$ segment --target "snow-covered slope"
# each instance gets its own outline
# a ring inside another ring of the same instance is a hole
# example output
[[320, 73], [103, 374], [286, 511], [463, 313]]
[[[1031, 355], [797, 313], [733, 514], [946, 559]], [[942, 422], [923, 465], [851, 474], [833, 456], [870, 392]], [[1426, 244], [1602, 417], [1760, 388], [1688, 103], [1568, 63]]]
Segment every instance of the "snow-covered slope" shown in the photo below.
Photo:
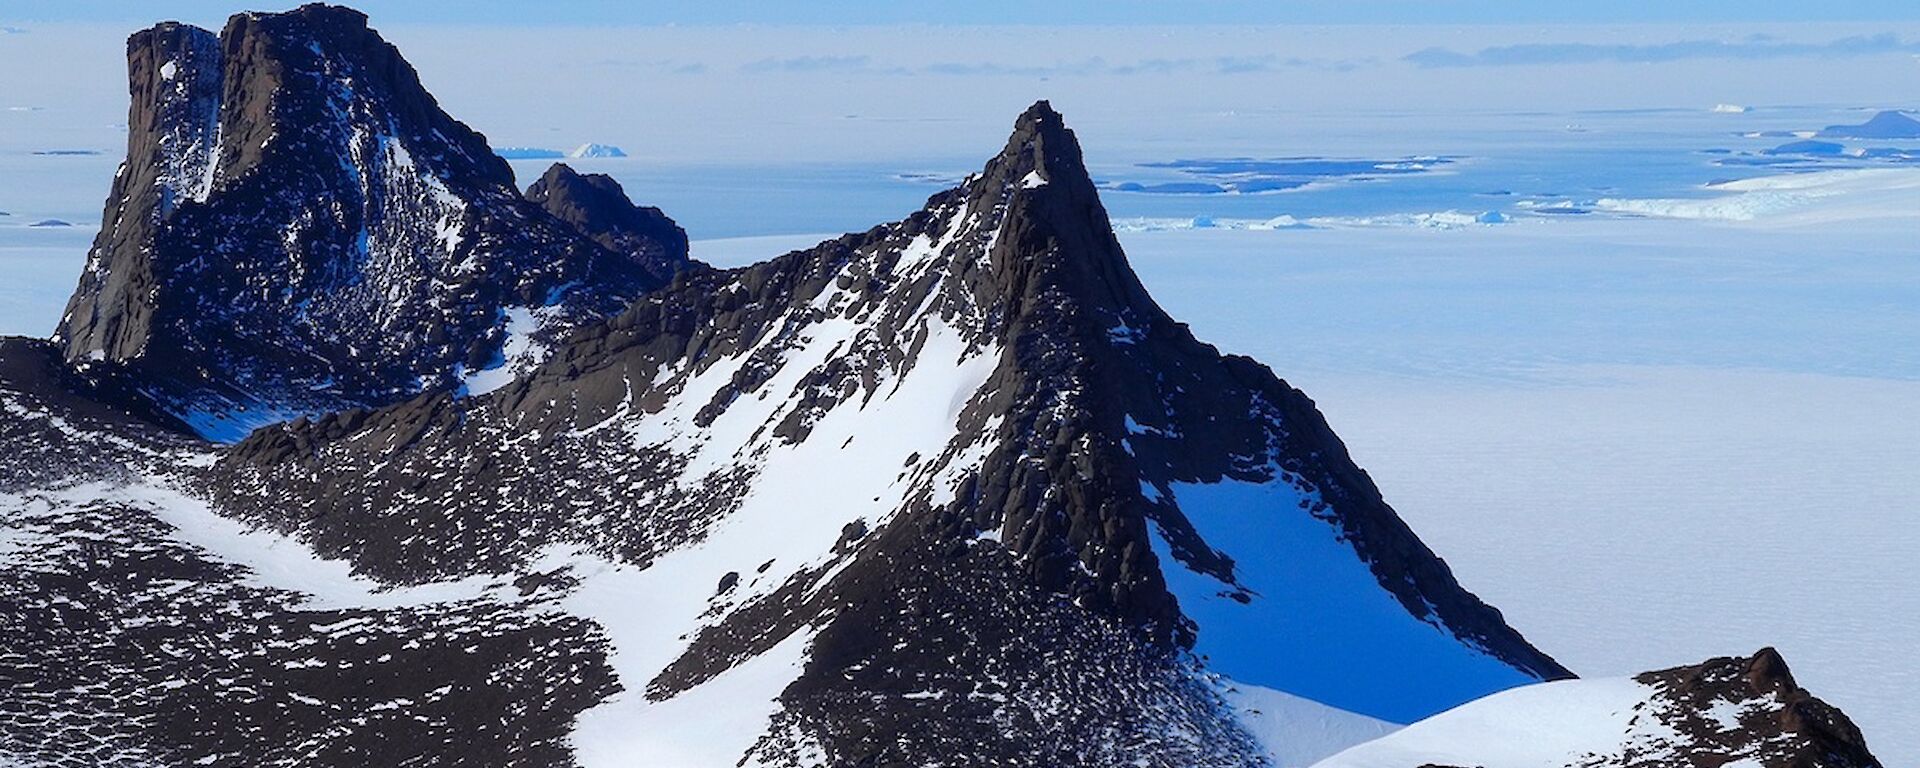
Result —
[[1396, 734], [1349, 749], [1316, 765], [1320, 768], [1404, 768], [1421, 765], [1474, 765], [1489, 768], [1566, 768], [1592, 756], [1619, 753], [1637, 713], [1654, 693], [1652, 688], [1627, 678], [1551, 681], [1504, 691], [1415, 724]]
[[[264, 422], [358, 405], [378, 405], [453, 386], [457, 368], [476, 369], [499, 357], [505, 308], [556, 308], [542, 315], [548, 333], [611, 313], [687, 265], [685, 242], [669, 221], [605, 246], [579, 227], [604, 228], [581, 217], [565, 222], [518, 194], [508, 165], [490, 152], [483, 137], [443, 113], [399, 54], [349, 9], [312, 5], [285, 13], [236, 15], [220, 35], [172, 22], [137, 33], [129, 41], [130, 110], [127, 155], [108, 198], [103, 227], [55, 337], [73, 364], [125, 369], [160, 406], [205, 436], [232, 440]], [[638, 215], [615, 186], [593, 211], [604, 216]]]
[[1872, 768], [1880, 764], [1868, 753], [1861, 734], [1844, 715], [1797, 686], [1777, 653], [1764, 648], [1752, 657], [1714, 659], [1700, 665], [1647, 673], [1637, 677], [1558, 681], [1522, 687], [1488, 696], [1317, 763], [1315, 768], [1405, 768], [1423, 765], [1480, 766], [1484, 768], [1571, 768], [1577, 766], [1715, 767], [1724, 766], [1819, 766]]
[[[1446, 706], [1506, 687], [1536, 682], [1541, 678], [1463, 640], [1435, 617], [1413, 614], [1387, 589], [1345, 538], [1347, 531], [1316, 489], [1275, 465], [1272, 480], [1259, 482], [1225, 479], [1209, 483], [1169, 483], [1164, 497], [1153, 487], [1148, 494], [1178, 507], [1204, 542], [1232, 560], [1230, 578], [1184, 567], [1167, 569], [1167, 581], [1184, 614], [1200, 626], [1194, 651], [1207, 659], [1209, 668], [1239, 681], [1261, 685], [1393, 722], [1408, 723]], [[1163, 535], [1154, 536], [1154, 550], [1164, 564], [1179, 565]], [[1275, 514], [1275, 510], [1313, 510], [1322, 514]]]

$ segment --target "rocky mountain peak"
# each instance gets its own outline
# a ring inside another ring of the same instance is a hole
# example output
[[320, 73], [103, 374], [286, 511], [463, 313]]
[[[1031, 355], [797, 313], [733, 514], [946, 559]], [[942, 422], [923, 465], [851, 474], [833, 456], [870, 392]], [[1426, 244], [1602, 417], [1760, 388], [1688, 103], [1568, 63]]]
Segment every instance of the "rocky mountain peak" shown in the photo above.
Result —
[[1016, 118], [1013, 130], [1001, 152], [989, 162], [985, 176], [1013, 182], [1024, 189], [1053, 184], [1077, 191], [1092, 188], [1078, 140], [1061, 115], [1045, 100], [1039, 100], [1029, 107]]
[[71, 364], [113, 369], [158, 406], [209, 438], [236, 439], [255, 426], [300, 415], [394, 402], [427, 391], [456, 388], [473, 371], [505, 364], [508, 341], [557, 334], [576, 324], [615, 313], [686, 264], [685, 235], [660, 213], [636, 208], [617, 192], [586, 209], [559, 208], [568, 221], [521, 196], [507, 164], [490, 150], [483, 136], [442, 111], [404, 58], [352, 9], [314, 3], [283, 13], [246, 13], [231, 18], [219, 36], [172, 22], [136, 34], [129, 40], [129, 155], [109, 194], [102, 228], [54, 338]]
[[[965, 194], [971, 213], [997, 222], [1003, 213], [1013, 231], [1045, 228], [1052, 236], [1080, 240], [1082, 234], [1110, 234], [1111, 227], [1087, 170], [1079, 142], [1060, 114], [1042, 99], [1019, 115], [1003, 148], [955, 194]], [[1081, 249], [1008, 241], [1016, 246], [1042, 245], [1034, 255], [1071, 254], [1077, 257], [1092, 255]], [[1097, 249], [1103, 253], [1118, 251], [1117, 247]]]
[[[145, 347], [151, 327], [154, 295], [159, 290], [151, 259], [122, 259], [109, 270], [101, 255], [141, 249], [160, 218], [170, 212], [180, 199], [194, 195], [212, 181], [204, 171], [215, 148], [222, 71], [219, 39], [209, 31], [169, 21], [131, 35], [126, 43], [130, 97], [127, 158], [115, 181], [115, 193], [125, 195], [128, 209], [152, 212], [101, 230], [81, 283], [87, 300], [81, 301], [78, 291], [55, 333], [69, 359], [127, 359]], [[147, 179], [147, 183], [133, 183], [128, 179]], [[109, 214], [116, 210], [110, 198]]]
[[[1163, 314], [1126, 263], [1070, 131], [1042, 104], [1016, 120], [1012, 139], [975, 175], [904, 219], [734, 271], [700, 271], [571, 336], [540, 368], [483, 398], [435, 397], [256, 432], [218, 467], [222, 504], [300, 529], [318, 546], [386, 579], [420, 581], [518, 569], [554, 540], [578, 541], [642, 565], [684, 549], [723, 552], [731, 566], [696, 580], [727, 585], [669, 664], [647, 674], [648, 696], [669, 699], [799, 633], [812, 633], [813, 664], [782, 700], [809, 719], [880, 718], [891, 724], [836, 743], [837, 754], [918, 750], [887, 745], [929, 717], [886, 670], [1020, 666], [1031, 652], [1076, 659], [1072, 638], [1091, 633], [1108, 639], [1082, 682], [1031, 680], [1034, 686], [1167, 684], [1168, 723], [1211, 729], [1181, 671], [1191, 658], [1238, 682], [1287, 692], [1363, 716], [1404, 723], [1500, 688], [1568, 674], [1456, 581], [1383, 501], [1307, 398], [1250, 360], [1222, 355]], [[957, 739], [983, 713], [955, 703], [933, 739]], [[923, 681], [961, 702], [969, 674]], [[572, 489], [567, 476], [626, 477], [628, 482]], [[784, 531], [780, 549], [740, 536], [772, 526]], [[483, 467], [480, 475], [426, 479], [441, 466]], [[442, 499], [433, 511], [394, 502], [415, 496]], [[525, 441], [546, 441], [536, 463]], [[1223, 754], [1245, 747], [1227, 734]]]
[[951, 260], [957, 282], [966, 285], [977, 302], [994, 308], [990, 325], [1014, 337], [1030, 331], [1037, 312], [1054, 314], [1053, 320], [1070, 321], [1076, 336], [1104, 347], [1106, 331], [1121, 317], [1133, 318], [1138, 329], [1171, 325], [1132, 271], [1089, 174], [1078, 138], [1048, 102], [1042, 99], [1017, 116], [1004, 147], [960, 187], [930, 199], [923, 216], [953, 215], [968, 228], [991, 235], [973, 246], [983, 250], [980, 261]]

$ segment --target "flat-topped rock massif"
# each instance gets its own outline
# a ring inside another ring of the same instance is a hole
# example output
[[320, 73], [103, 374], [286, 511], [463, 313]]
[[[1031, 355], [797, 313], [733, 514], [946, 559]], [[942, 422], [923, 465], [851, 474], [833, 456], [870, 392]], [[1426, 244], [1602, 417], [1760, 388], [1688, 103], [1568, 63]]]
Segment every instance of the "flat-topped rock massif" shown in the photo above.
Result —
[[381, 405], [451, 386], [462, 372], [495, 363], [504, 341], [504, 312], [512, 307], [536, 308], [549, 331], [612, 313], [688, 265], [684, 235], [655, 210], [634, 208], [615, 185], [600, 184], [594, 208], [561, 220], [518, 192], [507, 164], [492, 153], [481, 135], [442, 112], [405, 60], [351, 9], [314, 5], [285, 13], [236, 15], [220, 34], [168, 22], [129, 39], [129, 157], [114, 181], [97, 241], [54, 337], [68, 361], [124, 367], [158, 405], [209, 436], [234, 440], [259, 423], [360, 405]]

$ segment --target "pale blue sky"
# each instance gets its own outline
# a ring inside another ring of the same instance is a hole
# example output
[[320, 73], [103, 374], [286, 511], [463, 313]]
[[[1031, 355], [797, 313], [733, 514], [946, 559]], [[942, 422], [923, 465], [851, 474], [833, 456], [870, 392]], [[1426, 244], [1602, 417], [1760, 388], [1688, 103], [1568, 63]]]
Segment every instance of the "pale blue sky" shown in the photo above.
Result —
[[[1607, 0], [1603, 2], [1540, 2], [1536, 0], [1056, 0], [1042, 4], [1019, 0], [824, 0], [804, 3], [785, 0], [735, 0], [719, 2], [631, 2], [624, 0], [570, 0], [547, 3], [500, 0], [362, 0], [353, 3], [382, 21], [414, 23], [451, 22], [494, 24], [885, 24], [908, 23], [965, 24], [1047, 24], [1498, 23], [1634, 23], [1880, 21], [1920, 20], [1920, 4], [1907, 0], [1825, 0], [1816, 3], [1769, 0]], [[24, 0], [0, 10], [0, 21], [15, 23], [74, 21], [139, 23], [165, 15], [208, 25], [240, 9], [275, 10], [297, 4], [281, 1], [199, 0], [130, 3], [123, 0]]]

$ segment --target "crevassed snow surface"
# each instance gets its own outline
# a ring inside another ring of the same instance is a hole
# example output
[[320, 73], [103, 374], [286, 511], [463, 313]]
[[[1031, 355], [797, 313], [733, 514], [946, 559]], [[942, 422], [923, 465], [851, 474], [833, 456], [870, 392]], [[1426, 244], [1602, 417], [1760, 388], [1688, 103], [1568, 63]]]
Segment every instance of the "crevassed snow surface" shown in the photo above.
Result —
[[1602, 678], [1541, 683], [1500, 692], [1409, 726], [1397, 732], [1347, 750], [1317, 764], [1314, 768], [1409, 768], [1422, 765], [1456, 765], [1486, 768], [1566, 768], [1588, 757], [1615, 754], [1628, 735], [1634, 707], [1645, 703], [1656, 691], [1629, 678]]
[[[1231, 678], [1387, 721], [1408, 723], [1494, 691], [1536, 680], [1463, 642], [1447, 629], [1414, 617], [1380, 583], [1335, 525], [1301, 510], [1301, 500], [1314, 501], [1281, 478], [1272, 482], [1171, 483], [1165, 490], [1206, 542], [1233, 558], [1236, 582], [1253, 593], [1246, 604], [1229, 597], [1234, 587], [1184, 567], [1165, 566], [1163, 573], [1183, 612], [1199, 626], [1195, 651], [1211, 669]], [[1162, 563], [1177, 563], [1157, 525], [1152, 544]]]

